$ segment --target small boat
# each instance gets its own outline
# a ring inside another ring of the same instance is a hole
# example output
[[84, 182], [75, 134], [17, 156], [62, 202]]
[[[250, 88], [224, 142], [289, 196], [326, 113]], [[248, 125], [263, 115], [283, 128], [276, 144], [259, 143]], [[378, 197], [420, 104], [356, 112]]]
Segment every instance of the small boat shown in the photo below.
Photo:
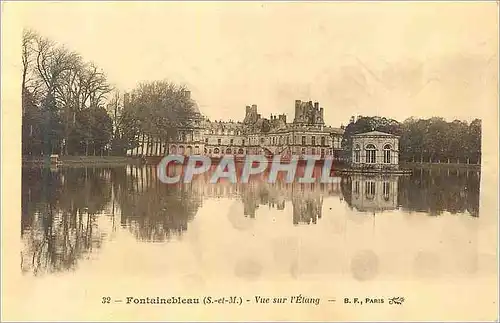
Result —
[[61, 165], [62, 163], [59, 159], [59, 155], [57, 154], [54, 154], [50, 155], [50, 159], [49, 157], [51, 167], [54, 166]]

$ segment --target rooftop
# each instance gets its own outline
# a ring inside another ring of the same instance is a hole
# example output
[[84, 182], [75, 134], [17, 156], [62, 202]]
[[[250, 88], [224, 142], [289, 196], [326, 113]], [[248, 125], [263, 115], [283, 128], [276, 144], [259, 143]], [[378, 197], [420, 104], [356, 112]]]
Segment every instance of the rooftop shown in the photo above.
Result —
[[398, 137], [398, 136], [391, 134], [383, 132], [377, 131], [369, 131], [371, 132], [360, 133], [353, 135], [353, 137], [358, 136], [372, 136], [389, 137]]

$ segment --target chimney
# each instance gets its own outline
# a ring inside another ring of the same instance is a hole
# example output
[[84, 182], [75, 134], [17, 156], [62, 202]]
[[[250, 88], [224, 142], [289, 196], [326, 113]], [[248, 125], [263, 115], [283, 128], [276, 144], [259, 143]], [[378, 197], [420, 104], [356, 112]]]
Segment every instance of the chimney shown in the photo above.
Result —
[[246, 115], [248, 115], [250, 113], [251, 107], [247, 105], [246, 108]]
[[190, 99], [191, 95], [191, 92], [188, 90], [184, 90], [182, 91], [185, 98]]
[[296, 119], [299, 118], [300, 114], [301, 100], [295, 100], [295, 114], [294, 118]]
[[314, 105], [314, 107], [317, 111], [319, 108], [319, 102], [315, 102]]

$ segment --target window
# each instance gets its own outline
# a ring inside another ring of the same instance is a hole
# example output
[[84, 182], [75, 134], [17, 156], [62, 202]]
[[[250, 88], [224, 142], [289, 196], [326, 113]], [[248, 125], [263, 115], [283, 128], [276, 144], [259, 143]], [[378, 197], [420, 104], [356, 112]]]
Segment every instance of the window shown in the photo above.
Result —
[[387, 164], [391, 163], [391, 145], [387, 144], [384, 147], [384, 163]]
[[230, 145], [233, 145], [234, 143], [234, 139], [230, 139]]
[[375, 182], [373, 181], [367, 181], [365, 184], [365, 195], [367, 199], [374, 199], [375, 195]]
[[355, 146], [354, 155], [354, 159], [355, 163], [359, 163], [360, 161], [360, 146], [358, 145]]
[[366, 146], [366, 163], [373, 164], [376, 162], [376, 147], [372, 144], [370, 144]]
[[321, 156], [323, 157], [325, 154], [325, 150], [323, 147], [321, 150]]
[[389, 201], [390, 197], [390, 183], [386, 181], [384, 182], [383, 183], [383, 196], [385, 201]]
[[359, 194], [359, 190], [360, 184], [359, 186], [359, 181], [354, 181], [354, 186], [353, 193], [355, 194]]
[[218, 145], [221, 145], [221, 139], [219, 138], [217, 142], [218, 142]]
[[[316, 153], [316, 152], [315, 148], [312, 148], [312, 155], [315, 155]], [[313, 138], [314, 138], [314, 137], [313, 136]]]
[[301, 149], [301, 154], [304, 155], [306, 154], [306, 149], [304, 148]]
[[244, 152], [242, 148], [241, 147], [238, 151], [238, 154], [241, 154], [239, 155], [244, 154]]
[[290, 137], [287, 136], [286, 139], [286, 144], [289, 145], [290, 141]]
[[313, 146], [316, 145], [316, 140], [315, 136], [312, 136], [312, 144]]
[[226, 154], [231, 154], [232, 153], [231, 148], [227, 148], [226, 150]]
[[323, 135], [321, 138], [321, 145], [324, 146], [326, 145], [325, 141], [325, 137]]
[[205, 144], [208, 144], [208, 138], [205, 138]]
[[245, 146], [245, 140], [243, 138], [242, 142], [242, 146]]
[[219, 148], [215, 148], [214, 151], [215, 154], [219, 154], [220, 151]]
[[302, 136], [302, 145], [306, 145], [306, 137], [304, 136]]

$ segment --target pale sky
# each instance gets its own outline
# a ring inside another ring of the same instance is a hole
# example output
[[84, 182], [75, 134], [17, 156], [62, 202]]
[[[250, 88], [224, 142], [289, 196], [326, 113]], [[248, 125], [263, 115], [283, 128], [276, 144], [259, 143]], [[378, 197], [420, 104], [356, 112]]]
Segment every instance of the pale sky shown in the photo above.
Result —
[[21, 23], [81, 54], [87, 61], [93, 61], [106, 72], [111, 82], [122, 90], [130, 90], [140, 81], [164, 79], [187, 85], [200, 106], [201, 111], [211, 119], [243, 120], [246, 105], [257, 104], [262, 115], [268, 117], [270, 113], [286, 113], [289, 120], [293, 119], [295, 99], [318, 101], [325, 111], [325, 121], [334, 127], [347, 123], [351, 115], [378, 115], [396, 118], [401, 121], [410, 116], [426, 117], [441, 116], [449, 120], [456, 118], [470, 120], [475, 117], [496, 116], [498, 93], [498, 23], [496, 3], [467, 2], [385, 3], [366, 2], [352, 3], [256, 3], [252, 2], [230, 3], [123, 2], [119, 3], [78, 2], [62, 3], [24, 3], [3, 5], [4, 13], [13, 10]]

